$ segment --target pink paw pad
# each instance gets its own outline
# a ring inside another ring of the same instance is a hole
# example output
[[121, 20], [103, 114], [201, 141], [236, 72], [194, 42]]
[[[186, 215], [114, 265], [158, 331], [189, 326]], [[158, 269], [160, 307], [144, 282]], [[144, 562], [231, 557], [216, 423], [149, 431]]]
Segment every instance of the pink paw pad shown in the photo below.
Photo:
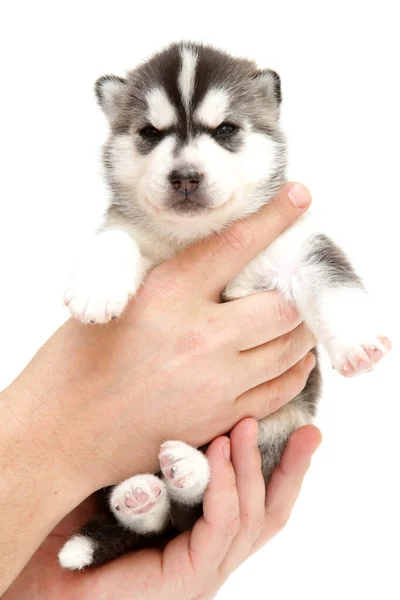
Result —
[[148, 476], [153, 480], [145, 482], [147, 491], [138, 486], [134, 486], [134, 482], [127, 488], [121, 490], [120, 494], [116, 495], [113, 501], [113, 506], [115, 510], [126, 514], [130, 513], [134, 515], [137, 515], [146, 513], [152, 509], [156, 503], [162, 492], [162, 482], [153, 476]]
[[209, 464], [205, 454], [193, 447], [181, 441], [168, 441], [161, 445], [159, 455], [160, 465], [169, 494], [174, 498], [179, 498], [190, 504], [194, 504], [201, 501], [209, 480], [210, 474]]
[[196, 477], [195, 471], [191, 469], [188, 453], [194, 451], [181, 442], [169, 441], [161, 445], [159, 456], [160, 466], [164, 475], [171, 485], [177, 488], [183, 488], [191, 485]]
[[383, 357], [388, 352], [391, 350], [391, 343], [389, 339], [380, 335], [375, 343], [367, 344], [363, 344], [346, 356], [339, 369], [341, 374], [346, 377], [351, 377], [357, 374], [370, 371]]
[[176, 464], [183, 459], [180, 458], [174, 459], [174, 457], [168, 455], [166, 456], [161, 456], [160, 460], [160, 464], [164, 475], [175, 487], [183, 488], [186, 483], [194, 476], [194, 473], [186, 473], [183, 477], [181, 471]]

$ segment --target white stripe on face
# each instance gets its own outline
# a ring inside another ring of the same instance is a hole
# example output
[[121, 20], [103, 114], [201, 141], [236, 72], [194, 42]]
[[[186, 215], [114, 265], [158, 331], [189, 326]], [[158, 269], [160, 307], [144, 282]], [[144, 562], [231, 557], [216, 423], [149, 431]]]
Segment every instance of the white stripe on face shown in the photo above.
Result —
[[219, 126], [225, 119], [228, 113], [229, 107], [229, 96], [227, 92], [222, 89], [217, 88], [213, 88], [208, 91], [197, 110], [195, 116], [201, 123], [203, 125], [209, 128], [213, 129]]
[[162, 88], [155, 88], [147, 95], [148, 113], [148, 117], [150, 124], [160, 130], [165, 130], [177, 123], [177, 114], [166, 93]]
[[194, 90], [195, 82], [195, 77], [197, 61], [198, 57], [197, 52], [189, 48], [183, 48], [181, 51], [182, 66], [179, 74], [178, 83], [179, 89], [181, 93], [182, 99], [186, 112], [189, 112], [190, 105]]

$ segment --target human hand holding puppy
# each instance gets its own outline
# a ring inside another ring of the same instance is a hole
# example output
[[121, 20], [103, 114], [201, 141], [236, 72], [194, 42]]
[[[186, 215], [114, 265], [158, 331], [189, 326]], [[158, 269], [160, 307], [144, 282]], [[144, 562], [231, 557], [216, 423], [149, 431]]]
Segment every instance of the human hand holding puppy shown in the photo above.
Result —
[[173, 540], [162, 550], [154, 548], [128, 554], [95, 569], [89, 569], [71, 574], [59, 568], [56, 558], [59, 547], [68, 537], [71, 529], [81, 526], [94, 512], [94, 504], [91, 497], [63, 520], [42, 544], [29, 563], [4, 596], [4, 600], [51, 600], [58, 598], [89, 600], [99, 598], [125, 600], [155, 600], [161, 598], [168, 600], [189, 600], [193, 598], [211, 599], [234, 570], [282, 529], [287, 521], [299, 493], [312, 456], [321, 441], [320, 432], [313, 426], [302, 427], [292, 434], [281, 460], [266, 491], [260, 467], [260, 455], [257, 445], [257, 423], [252, 419], [244, 419], [231, 431], [230, 440], [224, 436], [217, 438], [208, 449], [207, 456], [211, 466], [211, 480], [204, 498], [204, 515], [196, 524], [192, 531], [188, 531]]
[[[76, 506], [99, 487], [114, 483], [135, 472], [154, 470], [159, 443], [167, 439], [184, 439], [197, 446], [227, 431], [246, 415], [260, 418], [276, 410], [301, 390], [314, 363], [313, 357], [303, 358], [315, 344], [315, 339], [300, 323], [296, 312], [273, 292], [267, 292], [222, 305], [218, 301], [220, 291], [245, 264], [307, 209], [310, 200], [307, 193], [299, 208], [288, 198], [292, 186], [286, 185], [274, 201], [244, 223], [236, 223], [229, 231], [189, 249], [179, 257], [163, 264], [150, 273], [143, 287], [123, 318], [106, 327], [89, 328], [73, 320], [67, 322], [44, 346], [19, 377], [2, 395], [1, 418], [5, 434], [1, 439], [1, 457], [7, 493], [1, 496], [2, 524], [1, 539], [10, 541], [10, 551], [2, 554], [3, 589], [12, 581], [52, 528]], [[29, 512], [25, 495], [19, 492], [29, 488]], [[42, 519], [31, 519], [38, 511]]]

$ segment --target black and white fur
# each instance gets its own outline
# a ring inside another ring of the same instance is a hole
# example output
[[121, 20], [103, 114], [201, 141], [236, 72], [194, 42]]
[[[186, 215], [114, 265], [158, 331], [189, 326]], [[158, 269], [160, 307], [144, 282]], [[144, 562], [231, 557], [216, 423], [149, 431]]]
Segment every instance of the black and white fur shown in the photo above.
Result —
[[[129, 300], [137, 291], [149, 269], [173, 256], [188, 245], [221, 230], [231, 223], [255, 212], [272, 198], [285, 180], [285, 140], [279, 122], [281, 96], [280, 79], [274, 71], [260, 69], [250, 60], [234, 58], [210, 47], [183, 43], [173, 45], [129, 73], [125, 79], [114, 76], [101, 77], [96, 84], [97, 97], [110, 125], [110, 136], [104, 151], [104, 161], [111, 197], [103, 226], [88, 246], [66, 292], [65, 301], [73, 315], [85, 323], [105, 323], [121, 315]], [[260, 253], [226, 289], [222, 298], [227, 301], [267, 289], [279, 290], [287, 299], [295, 303], [305, 321], [328, 352], [334, 367], [345, 376], [368, 370], [389, 350], [389, 343], [373, 320], [366, 293], [343, 252], [318, 228], [307, 213], [264, 251]], [[106, 508], [101, 516], [81, 529], [65, 544], [59, 555], [61, 565], [72, 570], [105, 562], [127, 550], [151, 543], [157, 536], [170, 535], [190, 527], [201, 513], [201, 501], [209, 479], [209, 465], [203, 453], [179, 441], [169, 441], [160, 448], [160, 475], [137, 475], [105, 492]], [[266, 481], [278, 462], [289, 435], [295, 429], [312, 421], [319, 393], [320, 379], [318, 365], [312, 372], [304, 391], [286, 406], [259, 423], [259, 440], [264, 474]]]

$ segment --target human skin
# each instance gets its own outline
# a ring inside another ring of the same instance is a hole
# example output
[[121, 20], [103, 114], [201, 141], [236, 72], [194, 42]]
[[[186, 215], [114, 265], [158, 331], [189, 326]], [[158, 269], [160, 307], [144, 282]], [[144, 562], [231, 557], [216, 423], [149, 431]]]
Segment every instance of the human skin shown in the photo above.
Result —
[[[197, 523], [192, 531], [184, 533], [169, 543], [163, 551], [154, 549], [127, 554], [99, 568], [73, 573], [60, 569], [56, 555], [73, 528], [80, 525], [93, 514], [93, 503], [88, 500], [69, 515], [46, 539], [28, 564], [3, 597], [6, 600], [53, 600], [57, 598], [64, 600], [147, 600], [205, 600], [213, 598], [230, 574], [245, 560], [264, 545], [285, 526], [298, 495], [312, 456], [321, 441], [320, 431], [312, 426], [305, 426], [292, 434], [279, 466], [274, 473], [267, 490], [261, 473], [259, 452], [256, 444], [257, 426], [253, 419], [244, 419], [232, 431], [230, 437], [221, 436], [212, 443], [207, 452], [211, 467], [211, 481], [204, 497], [204, 516]], [[229, 441], [231, 446], [231, 460], [227, 462], [225, 455], [229, 450]]]
[[138, 472], [155, 471], [159, 444], [168, 439], [181, 439], [198, 446], [223, 434], [246, 416], [259, 419], [273, 412], [300, 392], [314, 363], [314, 356], [307, 354], [317, 341], [301, 323], [297, 311], [274, 292], [265, 292], [225, 304], [218, 302], [222, 289], [255, 256], [307, 209], [310, 202], [309, 193], [299, 184], [287, 184], [277, 198], [256, 215], [220, 234], [187, 250], [178, 257], [154, 269], [122, 318], [105, 326], [86, 326], [74, 320], [67, 321], [39, 351], [19, 377], [0, 396], [0, 471], [3, 475], [0, 499], [0, 592], [10, 584], [53, 528], [97, 488], [115, 483]]

